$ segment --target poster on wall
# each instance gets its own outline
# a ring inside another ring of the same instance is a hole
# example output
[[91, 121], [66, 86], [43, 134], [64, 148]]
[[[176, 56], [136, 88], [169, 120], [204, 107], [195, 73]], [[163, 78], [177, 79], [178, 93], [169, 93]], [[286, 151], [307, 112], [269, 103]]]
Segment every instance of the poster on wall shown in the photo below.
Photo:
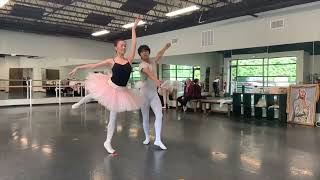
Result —
[[290, 86], [288, 94], [287, 105], [288, 118], [287, 121], [291, 123], [314, 126], [315, 122], [316, 114], [315, 115], [316, 108], [316, 104], [318, 100], [319, 96], [319, 86], [317, 85], [293, 85], [295, 86]]

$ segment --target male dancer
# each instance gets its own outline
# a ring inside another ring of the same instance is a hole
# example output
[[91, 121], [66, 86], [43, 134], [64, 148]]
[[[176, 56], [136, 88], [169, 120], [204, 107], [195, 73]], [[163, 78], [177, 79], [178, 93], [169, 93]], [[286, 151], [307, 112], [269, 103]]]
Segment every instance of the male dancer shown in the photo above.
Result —
[[155, 133], [156, 137], [155, 140], [154, 145], [159, 146], [163, 150], [167, 149], [165, 145], [161, 142], [162, 115], [162, 107], [160, 99], [157, 93], [157, 87], [160, 87], [161, 81], [157, 77], [157, 73], [156, 64], [161, 58], [165, 52], [172, 44], [168, 43], [159, 51], [155, 59], [150, 59], [150, 48], [146, 45], [141, 45], [138, 49], [138, 53], [140, 56], [142, 61], [140, 64], [139, 68], [143, 84], [142, 88], [140, 89], [141, 93], [146, 97], [143, 104], [141, 110], [143, 118], [143, 127], [145, 135], [145, 139], [143, 143], [146, 145], [150, 143], [149, 132], [149, 112], [150, 106], [155, 114]]

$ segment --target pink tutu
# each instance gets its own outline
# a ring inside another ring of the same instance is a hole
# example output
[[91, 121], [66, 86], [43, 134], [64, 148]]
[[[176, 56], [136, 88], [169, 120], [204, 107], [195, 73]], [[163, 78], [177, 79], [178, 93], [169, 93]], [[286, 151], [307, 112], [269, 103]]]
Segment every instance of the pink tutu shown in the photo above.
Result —
[[85, 88], [101, 105], [105, 106], [108, 110], [116, 112], [120, 112], [137, 110], [141, 108], [142, 102], [142, 98], [136, 90], [125, 87], [118, 86], [114, 84], [111, 80], [111, 75], [106, 75], [98, 73], [99, 74], [89, 74], [85, 83]]

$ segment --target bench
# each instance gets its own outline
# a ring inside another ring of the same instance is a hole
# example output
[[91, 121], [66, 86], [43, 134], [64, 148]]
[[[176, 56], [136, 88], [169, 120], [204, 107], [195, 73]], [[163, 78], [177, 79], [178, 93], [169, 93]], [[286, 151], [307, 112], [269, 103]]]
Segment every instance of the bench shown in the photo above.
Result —
[[[186, 106], [189, 108], [193, 109], [195, 113], [196, 111], [197, 113], [198, 104], [200, 108], [201, 106], [201, 99], [191, 99], [193, 100], [189, 100]], [[176, 110], [179, 110], [178, 100], [177, 102], [176, 100]]]
[[203, 99], [199, 102], [201, 102], [201, 106], [203, 110], [204, 113], [207, 113], [206, 109], [206, 105], [203, 109], [203, 105], [209, 104], [210, 113], [211, 112], [226, 113], [227, 113], [230, 118], [231, 113], [232, 103], [233, 102], [229, 102], [229, 101], [224, 103], [222, 103], [227, 105], [227, 111], [216, 110], [212, 110], [212, 109], [211, 105], [214, 104], [218, 104], [220, 105], [222, 99]]
[[199, 103], [200, 107], [202, 107], [201, 102], [202, 99], [193, 99], [189, 101], [191, 106], [195, 113], [196, 111], [197, 113], [197, 109]]

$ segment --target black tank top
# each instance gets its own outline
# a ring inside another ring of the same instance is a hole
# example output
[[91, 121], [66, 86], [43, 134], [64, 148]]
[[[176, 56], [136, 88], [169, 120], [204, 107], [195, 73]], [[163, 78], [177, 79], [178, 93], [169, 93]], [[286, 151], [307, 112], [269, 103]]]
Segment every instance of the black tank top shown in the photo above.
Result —
[[129, 62], [125, 64], [122, 65], [122, 64], [115, 63], [115, 60], [112, 69], [112, 74], [111, 81], [115, 84], [119, 86], [126, 86], [130, 77], [130, 76], [132, 69], [132, 68]]

